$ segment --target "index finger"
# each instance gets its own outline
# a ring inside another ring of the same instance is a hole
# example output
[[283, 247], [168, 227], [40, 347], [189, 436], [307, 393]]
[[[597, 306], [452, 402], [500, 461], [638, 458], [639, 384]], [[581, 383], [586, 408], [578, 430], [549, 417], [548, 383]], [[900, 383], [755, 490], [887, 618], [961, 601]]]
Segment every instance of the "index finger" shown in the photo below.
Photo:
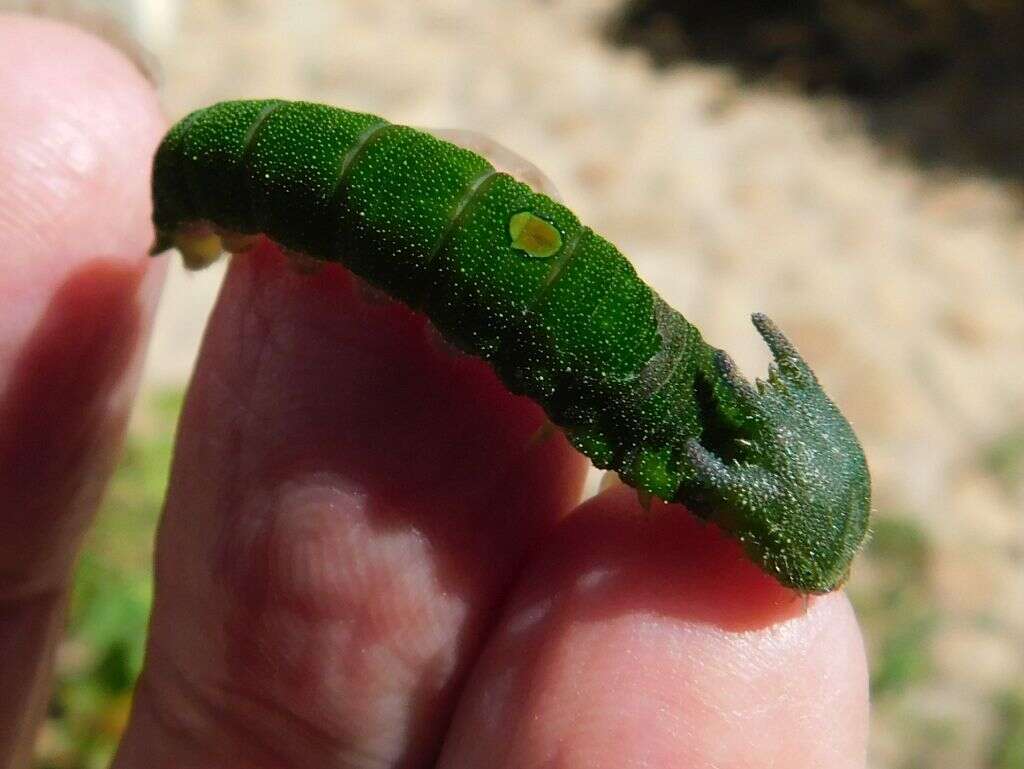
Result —
[[156, 597], [144, 669], [116, 766], [425, 766], [436, 755], [462, 680], [530, 548], [577, 500], [585, 463], [560, 436], [536, 446], [530, 442], [544, 418], [539, 406], [507, 392], [487, 365], [437, 346], [423, 316], [368, 293], [337, 264], [309, 276], [290, 271], [277, 247], [265, 244], [233, 261], [211, 320], [181, 420], [166, 510], [157, 542]]

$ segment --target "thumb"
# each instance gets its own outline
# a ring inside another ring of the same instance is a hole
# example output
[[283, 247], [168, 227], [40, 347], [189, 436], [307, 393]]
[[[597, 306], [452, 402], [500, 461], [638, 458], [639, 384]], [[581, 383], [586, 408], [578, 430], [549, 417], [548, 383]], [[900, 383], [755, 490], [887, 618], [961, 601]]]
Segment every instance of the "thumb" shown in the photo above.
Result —
[[144, 256], [151, 235], [147, 186], [150, 158], [164, 124], [151, 85], [121, 54], [86, 33], [50, 21], [0, 13], [0, 275], [0, 661], [0, 767], [25, 765], [34, 730], [45, 704], [52, 651], [58, 636], [73, 557], [113, 466], [137, 380], [143, 344], [162, 275]]

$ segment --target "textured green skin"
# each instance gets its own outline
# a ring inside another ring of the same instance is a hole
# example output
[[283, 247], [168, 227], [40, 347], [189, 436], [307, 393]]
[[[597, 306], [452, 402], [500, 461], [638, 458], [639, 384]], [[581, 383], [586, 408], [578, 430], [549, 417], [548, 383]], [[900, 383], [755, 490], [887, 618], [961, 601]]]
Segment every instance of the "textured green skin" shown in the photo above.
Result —
[[[644, 493], [683, 504], [731, 532], [762, 567], [786, 585], [808, 592], [827, 592], [842, 582], [866, 533], [871, 489], [863, 453], [848, 423], [822, 391], [810, 369], [767, 318], [755, 314], [753, 322], [776, 356], [767, 381], [754, 388], [739, 376], [727, 355], [705, 343], [697, 329], [655, 295], [613, 245], [583, 226], [568, 209], [494, 169], [478, 155], [413, 129], [390, 124], [374, 116], [301, 102], [243, 101], [222, 103], [189, 115], [168, 132], [154, 159], [153, 186], [156, 253], [169, 246], [178, 230], [202, 220], [241, 233], [263, 233], [290, 249], [345, 266], [426, 315], [450, 341], [490, 362], [511, 391], [534, 398], [580, 450]], [[526, 210], [556, 226], [564, 246], [549, 258], [536, 258], [512, 247], [508, 221]]]

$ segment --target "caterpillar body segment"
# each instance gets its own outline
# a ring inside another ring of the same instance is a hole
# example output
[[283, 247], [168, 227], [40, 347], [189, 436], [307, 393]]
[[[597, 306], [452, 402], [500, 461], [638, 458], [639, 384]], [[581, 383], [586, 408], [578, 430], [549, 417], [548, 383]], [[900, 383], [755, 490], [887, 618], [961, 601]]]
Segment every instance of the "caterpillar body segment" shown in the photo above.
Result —
[[748, 554], [783, 583], [806, 592], [825, 592], [841, 583], [866, 532], [870, 492], [865, 460], [853, 432], [785, 337], [761, 315], [754, 322], [778, 361], [767, 382], [749, 386], [725, 354], [705, 343], [697, 329], [651, 291], [617, 249], [560, 204], [495, 169], [482, 157], [431, 135], [368, 115], [310, 103], [267, 100], [226, 102], [191, 114], [171, 129], [158, 150], [152, 171], [157, 254], [199, 226], [214, 226], [240, 239], [262, 232], [286, 248], [319, 260], [339, 261], [372, 284], [426, 314], [444, 336], [465, 351], [488, 360], [511, 391], [536, 399], [575, 445], [600, 467], [611, 468], [643, 494], [680, 502], [720, 524], [743, 542]]

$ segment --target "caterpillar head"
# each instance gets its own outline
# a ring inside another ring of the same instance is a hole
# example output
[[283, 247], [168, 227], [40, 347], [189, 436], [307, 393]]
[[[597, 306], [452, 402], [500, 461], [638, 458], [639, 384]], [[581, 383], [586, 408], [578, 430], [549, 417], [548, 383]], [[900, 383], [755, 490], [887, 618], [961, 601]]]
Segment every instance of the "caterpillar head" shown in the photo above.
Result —
[[767, 379], [751, 386], [738, 372], [732, 360], [722, 350], [715, 354], [710, 382], [709, 420], [702, 437], [688, 441], [686, 452], [691, 478], [684, 501], [736, 535], [753, 558], [784, 584], [804, 592], [824, 593], [842, 584], [867, 532], [870, 501], [870, 481], [863, 452], [849, 424], [822, 390], [813, 373], [788, 340], [766, 316], [756, 313], [751, 320], [775, 356]]

